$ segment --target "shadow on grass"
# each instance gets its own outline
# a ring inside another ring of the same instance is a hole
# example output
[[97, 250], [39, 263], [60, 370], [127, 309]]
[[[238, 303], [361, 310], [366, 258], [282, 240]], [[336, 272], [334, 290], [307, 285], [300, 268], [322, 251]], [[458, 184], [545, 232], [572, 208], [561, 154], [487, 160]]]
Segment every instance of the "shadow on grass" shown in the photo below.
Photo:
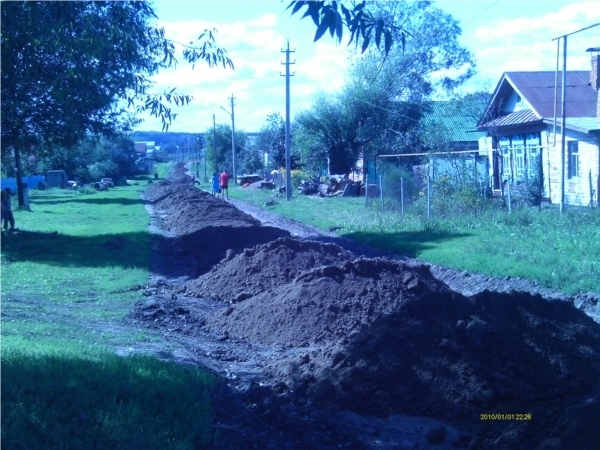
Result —
[[412, 257], [418, 257], [425, 250], [435, 248], [438, 244], [471, 236], [471, 233], [456, 233], [444, 231], [436, 231], [426, 230], [424, 231], [388, 232], [384, 233], [378, 232], [356, 232], [344, 234], [343, 236], [361, 243], [369, 245], [373, 247], [394, 252]]
[[2, 241], [2, 258], [9, 262], [26, 261], [59, 266], [82, 267], [112, 267], [137, 268], [146, 270], [150, 269], [149, 249], [154, 237], [147, 232], [126, 233], [118, 234], [105, 234], [90, 236], [76, 236], [52, 232], [35, 232], [23, 231], [12, 234], [4, 234]]
[[196, 367], [167, 363], [148, 356], [134, 356], [125, 358], [108, 354], [97, 360], [55, 355], [31, 356], [13, 352], [3, 353], [2, 364], [2, 448], [21, 449], [35, 448], [54, 449], [129, 449], [206, 448], [212, 443], [211, 428], [212, 415], [209, 396], [215, 382], [214, 376]]
[[119, 204], [125, 206], [143, 204], [146, 202], [141, 198], [133, 199], [121, 197], [109, 198], [94, 198], [93, 196], [85, 195], [79, 195], [71, 198], [65, 197], [53, 196], [58, 200], [46, 200], [52, 197], [41, 197], [32, 202], [32, 205], [45, 205], [71, 203], [83, 203], [95, 205], [104, 205]]
[[168, 237], [142, 232], [85, 236], [76, 236], [52, 232], [34, 232], [24, 231], [4, 235], [2, 241], [2, 257], [5, 262], [27, 261], [63, 267], [110, 267], [137, 268], [168, 276], [197, 276], [206, 272], [225, 257], [230, 249], [237, 253], [245, 248], [269, 242], [281, 237], [289, 236], [288, 232], [269, 226], [235, 227], [219, 226], [210, 226], [179, 237]]

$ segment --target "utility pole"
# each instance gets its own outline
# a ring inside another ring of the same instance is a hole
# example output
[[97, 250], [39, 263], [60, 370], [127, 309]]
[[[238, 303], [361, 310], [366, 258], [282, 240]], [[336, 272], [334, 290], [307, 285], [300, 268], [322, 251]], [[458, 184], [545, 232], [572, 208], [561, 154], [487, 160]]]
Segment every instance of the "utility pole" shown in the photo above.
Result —
[[234, 99], [233, 92], [230, 99], [231, 109], [232, 131], [232, 141], [233, 163], [233, 178], [234, 186], [237, 182], [237, 170], [236, 172], [237, 166], [236, 148], [235, 139], [235, 131], [234, 108]]
[[[574, 34], [599, 26], [600, 26], [600, 22], [553, 39], [551, 41], [563, 39], [563, 67], [561, 92], [562, 96], [561, 107], [561, 164], [560, 187], [561, 185], [560, 194], [560, 213], [563, 213], [565, 206], [564, 200], [565, 196], [565, 159], [566, 129], [566, 70], [567, 48], [567, 37]], [[557, 53], [557, 60], [558, 58], [558, 51]]]
[[232, 158], [233, 172], [232, 174], [234, 183], [235, 185], [237, 180], [236, 177], [237, 173], [236, 171], [237, 167], [237, 163], [235, 143], [235, 130], [234, 107], [234, 100], [233, 93], [230, 99], [231, 112], [227, 111], [224, 107], [220, 107], [231, 116], [232, 126], [232, 154], [233, 152]]
[[563, 49], [563, 62], [562, 81], [561, 92], [562, 96], [561, 103], [561, 180], [560, 187], [561, 185], [560, 194], [560, 214], [562, 214], [564, 210], [565, 184], [565, 158], [566, 130], [566, 83], [567, 79], [566, 76], [567, 36], [564, 36]]
[[213, 113], [213, 172], [218, 172], [216, 161], [217, 161], [216, 146], [216, 129], [215, 120], [215, 116]]
[[286, 77], [286, 115], [285, 134], [286, 148], [285, 152], [286, 168], [286, 199], [291, 201], [292, 193], [291, 170], [291, 151], [290, 147], [291, 143], [290, 126], [290, 77], [289, 68], [290, 64], [295, 64], [295, 62], [291, 63], [289, 59], [290, 53], [296, 52], [290, 50], [289, 45], [289, 39], [287, 42], [287, 49], [280, 52], [286, 53], [286, 62], [281, 64], [286, 66], [286, 71], [285, 75], [279, 74]]
[[[196, 166], [196, 179], [200, 178], [199, 177], [199, 152], [200, 140], [200, 136], [199, 134], [196, 138], [195, 152]], [[206, 179], [206, 175], [205, 173], [205, 177]]]

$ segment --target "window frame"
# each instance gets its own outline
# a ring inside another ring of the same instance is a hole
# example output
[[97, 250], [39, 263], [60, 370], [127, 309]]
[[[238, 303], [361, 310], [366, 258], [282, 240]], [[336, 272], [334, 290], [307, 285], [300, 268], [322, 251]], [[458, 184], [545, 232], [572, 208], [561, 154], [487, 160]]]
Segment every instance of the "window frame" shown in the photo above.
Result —
[[567, 170], [568, 180], [579, 176], [579, 150], [578, 141], [567, 141]]

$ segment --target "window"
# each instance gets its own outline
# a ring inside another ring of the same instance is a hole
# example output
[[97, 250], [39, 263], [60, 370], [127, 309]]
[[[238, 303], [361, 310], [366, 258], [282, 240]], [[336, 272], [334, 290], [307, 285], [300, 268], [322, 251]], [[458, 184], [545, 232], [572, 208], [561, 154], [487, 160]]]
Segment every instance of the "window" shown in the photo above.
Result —
[[579, 176], [579, 160], [578, 145], [578, 141], [568, 141], [568, 157], [567, 161], [568, 169], [568, 178], [571, 178]]
[[515, 178], [518, 180], [522, 180], [524, 177], [525, 164], [524, 147], [522, 146], [518, 146], [514, 148], [515, 168]]
[[511, 163], [510, 146], [501, 146], [502, 164], [502, 180], [508, 180], [511, 176]]
[[534, 179], [540, 176], [540, 147], [539, 143], [540, 137], [538, 132], [534, 134], [528, 134], [526, 137], [526, 154], [527, 174], [529, 179]]

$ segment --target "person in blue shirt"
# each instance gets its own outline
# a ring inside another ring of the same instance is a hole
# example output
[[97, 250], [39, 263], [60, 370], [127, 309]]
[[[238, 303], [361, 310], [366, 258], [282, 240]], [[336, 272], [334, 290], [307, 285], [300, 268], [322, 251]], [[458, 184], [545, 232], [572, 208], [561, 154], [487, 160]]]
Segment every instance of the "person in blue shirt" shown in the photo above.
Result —
[[218, 195], [220, 192], [220, 181], [219, 176], [216, 171], [215, 173], [214, 171], [211, 181], [212, 181], [212, 186], [211, 193], [214, 195]]

